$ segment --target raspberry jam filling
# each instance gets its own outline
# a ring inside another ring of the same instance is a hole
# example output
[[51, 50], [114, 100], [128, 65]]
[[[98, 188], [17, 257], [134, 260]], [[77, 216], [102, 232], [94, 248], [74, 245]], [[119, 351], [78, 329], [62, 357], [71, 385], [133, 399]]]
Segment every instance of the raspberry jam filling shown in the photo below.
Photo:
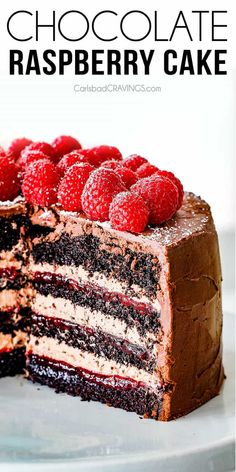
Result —
[[11, 348], [3, 348], [1, 349], [0, 347], [0, 356], [1, 354], [10, 353], [12, 351], [14, 350]]
[[60, 287], [60, 286], [64, 286], [65, 290], [70, 290], [83, 291], [88, 297], [96, 295], [97, 298], [102, 298], [106, 304], [106, 302], [118, 302], [122, 305], [126, 307], [131, 307], [135, 309], [139, 314], [147, 316], [154, 316], [158, 318], [160, 317], [160, 313], [153, 309], [153, 307], [149, 304], [138, 302], [122, 294], [115, 292], [110, 292], [103, 288], [95, 285], [80, 283], [76, 281], [63, 276], [59, 274], [54, 274], [47, 272], [36, 272], [32, 274], [33, 282], [37, 289], [37, 284], [48, 284]]
[[[122, 377], [118, 375], [107, 375], [101, 374], [82, 368], [73, 366], [63, 361], [58, 361], [48, 357], [44, 356], [39, 356], [34, 354], [29, 350], [27, 354], [29, 359], [28, 361], [31, 366], [31, 363], [42, 366], [45, 370], [50, 367], [57, 371], [66, 371], [69, 375], [73, 375], [76, 373], [81, 377], [88, 381], [107, 388], [111, 387], [116, 390], [123, 390], [143, 389], [147, 390], [148, 386], [143, 382], [134, 380], [134, 379], [126, 377]], [[165, 386], [160, 384], [160, 390]]]

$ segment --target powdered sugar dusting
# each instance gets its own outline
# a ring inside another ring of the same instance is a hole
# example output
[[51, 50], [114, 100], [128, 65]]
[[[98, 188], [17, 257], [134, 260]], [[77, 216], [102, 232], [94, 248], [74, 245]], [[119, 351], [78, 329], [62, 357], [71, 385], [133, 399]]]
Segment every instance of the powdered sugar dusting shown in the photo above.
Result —
[[[143, 243], [148, 243], [148, 241], [156, 242], [162, 245], [169, 246], [177, 244], [182, 240], [189, 238], [194, 234], [200, 233], [206, 230], [206, 226], [212, 219], [209, 205], [198, 197], [190, 193], [186, 193], [182, 207], [180, 209], [173, 218], [159, 226], [153, 227], [149, 227], [142, 233], [135, 235], [131, 233], [114, 230], [113, 231], [126, 238], [138, 241], [141, 237]], [[109, 221], [102, 222], [96, 221], [97, 225], [105, 229], [110, 230], [112, 229], [111, 224]]]
[[207, 225], [211, 218], [211, 214], [210, 209], [207, 203], [192, 194], [187, 194], [182, 207], [173, 218], [162, 225], [152, 229], [151, 238], [165, 245], [172, 245], [177, 243], [181, 240], [185, 239], [196, 233], [200, 233], [205, 230]]
[[46, 211], [39, 215], [39, 219], [45, 220], [51, 217], [52, 216], [52, 212], [49, 210], [47, 211]]
[[108, 221], [102, 222], [98, 221], [94, 222], [99, 226], [106, 229], [111, 229], [111, 223]]
[[24, 198], [20, 195], [15, 198], [16, 199], [9, 201], [11, 200], [5, 201], [0, 201], [0, 206], [9, 207], [16, 205], [14, 204], [20, 203], [24, 201]]
[[60, 214], [65, 217], [71, 216], [74, 217], [79, 216], [78, 212], [71, 212], [63, 210], [60, 210]]

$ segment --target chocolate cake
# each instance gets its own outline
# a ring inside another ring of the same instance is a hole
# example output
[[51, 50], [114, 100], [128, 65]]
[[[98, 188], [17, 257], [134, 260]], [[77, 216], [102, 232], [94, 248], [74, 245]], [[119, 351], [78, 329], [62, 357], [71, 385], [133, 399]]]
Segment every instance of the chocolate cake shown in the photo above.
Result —
[[[104, 223], [89, 220], [82, 212], [70, 213], [55, 204], [50, 209], [21, 203], [0, 206], [1, 227], [0, 238], [1, 251], [0, 375], [13, 374], [22, 370], [26, 356], [28, 377], [32, 380], [52, 387], [57, 391], [79, 396], [85, 400], [95, 400], [149, 417], [161, 420], [169, 420], [188, 413], [219, 393], [223, 380], [221, 337], [222, 325], [221, 292], [221, 272], [217, 236], [209, 206], [196, 195], [186, 193], [182, 206], [170, 220], [154, 228], [148, 227], [141, 235], [113, 229], [108, 221]], [[29, 342], [26, 335], [28, 324], [30, 328]]]
[[31, 291], [25, 271], [26, 255], [26, 242], [25, 238], [26, 218], [26, 207], [20, 196], [13, 202], [0, 202], [0, 377], [7, 375], [14, 375], [22, 371], [25, 364], [25, 350], [29, 321], [28, 310], [28, 306], [31, 299]]

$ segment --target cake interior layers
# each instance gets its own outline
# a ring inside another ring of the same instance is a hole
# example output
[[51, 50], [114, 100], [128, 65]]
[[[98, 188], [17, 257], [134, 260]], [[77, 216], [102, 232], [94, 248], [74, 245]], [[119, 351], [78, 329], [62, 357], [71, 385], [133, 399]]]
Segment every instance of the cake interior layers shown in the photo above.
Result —
[[[12, 264], [15, 269], [20, 270], [23, 264], [25, 257], [25, 243], [24, 238], [26, 223], [26, 217], [20, 214], [12, 215], [11, 214], [7, 215], [7, 211], [6, 214], [0, 217], [0, 268], [11, 268]], [[1, 206], [0, 209], [1, 212]]]
[[11, 375], [22, 372], [25, 362], [25, 348], [27, 340], [29, 328], [28, 304], [31, 299], [32, 291], [26, 276], [22, 274], [17, 265], [10, 265], [16, 262], [12, 256], [13, 262], [11, 262], [11, 258], [5, 262], [6, 268], [0, 268], [0, 376]]
[[[60, 235], [54, 233], [58, 225], [53, 228], [27, 223], [24, 216], [17, 214], [2, 220], [0, 246], [0, 307], [1, 311], [0, 328], [0, 350], [1, 368], [0, 375], [15, 373], [22, 369], [26, 343], [27, 368], [31, 378], [50, 385], [61, 391], [79, 395], [83, 398], [95, 399], [141, 413], [149, 412], [149, 416], [157, 417], [164, 391], [168, 388], [157, 373], [158, 355], [158, 345], [161, 340], [160, 317], [160, 307], [156, 295], [159, 288], [158, 283], [160, 268], [157, 260], [152, 256], [143, 252], [131, 250], [128, 246], [122, 248], [112, 240], [106, 244], [93, 234], [72, 235], [64, 230]], [[28, 236], [30, 241], [30, 255], [28, 259], [26, 244]], [[27, 341], [29, 323], [31, 338]], [[28, 235], [25, 239], [26, 228], [30, 228]], [[69, 384], [74, 381], [74, 388]], [[30, 316], [28, 309], [31, 305]]]
[[22, 372], [25, 362], [25, 348], [27, 340], [29, 328], [28, 304], [32, 297], [32, 290], [28, 282], [27, 276], [23, 274], [22, 270], [26, 255], [24, 237], [26, 220], [24, 214], [21, 214], [21, 208], [20, 206], [14, 215], [10, 207], [0, 211], [3, 214], [0, 218], [0, 376], [11, 375]]
[[[161, 341], [160, 306], [155, 297], [159, 269], [150, 256], [143, 253], [136, 253], [126, 248], [122, 254], [118, 254], [118, 246], [114, 252], [115, 245], [104, 248], [98, 238], [91, 235], [87, 236], [71, 237], [64, 232], [59, 239], [53, 240], [38, 237], [34, 241], [29, 263], [29, 272], [35, 292], [31, 318], [31, 334], [27, 353], [29, 374], [32, 379], [48, 384], [61, 391], [104, 402], [143, 414], [149, 410], [149, 415], [157, 417], [164, 391], [168, 388], [158, 373], [158, 346]], [[153, 300], [148, 299], [148, 292], [153, 292]]]
[[66, 356], [71, 356], [72, 362], [79, 358], [84, 363], [84, 354], [81, 359], [81, 351], [90, 353], [86, 363], [92, 356], [101, 357], [103, 362], [110, 369], [109, 364], [113, 363], [112, 369], [122, 369], [126, 372], [131, 371], [140, 377], [139, 368], [152, 383], [157, 361], [157, 347], [160, 336], [160, 314], [150, 305], [135, 301], [120, 293], [110, 292], [97, 286], [68, 279], [60, 275], [36, 272], [32, 276], [32, 281], [35, 291], [35, 296], [32, 305], [31, 328], [31, 350], [33, 340], [37, 338], [38, 342], [35, 346], [38, 352], [40, 341], [44, 345], [41, 354], [46, 353], [52, 357], [64, 355], [67, 345], [68, 347]]
[[109, 292], [101, 287], [89, 284], [84, 284], [67, 279], [59, 275], [38, 272], [32, 275], [33, 285], [35, 289], [35, 298], [32, 305], [33, 312], [32, 317], [32, 333], [40, 337], [47, 335], [54, 338], [58, 343], [65, 342], [69, 345], [83, 350], [87, 350], [108, 359], [112, 359], [127, 365], [134, 365], [151, 372], [153, 371], [156, 363], [156, 354], [160, 325], [159, 318], [160, 314], [152, 306], [137, 302], [119, 293]]
[[[158, 350], [162, 340], [162, 332], [160, 324], [160, 305], [157, 298], [159, 287], [160, 265], [156, 257], [148, 251], [142, 251], [140, 245], [137, 250], [125, 241], [121, 244], [107, 233], [105, 240], [103, 229], [94, 225], [95, 233], [88, 228], [84, 231], [82, 227], [86, 223], [83, 219], [70, 224], [60, 214], [58, 224], [51, 224], [54, 219], [46, 214], [47, 226], [43, 226], [44, 214], [40, 213], [38, 218], [31, 218], [34, 223], [30, 226], [31, 249], [28, 270], [35, 293], [32, 305], [30, 341], [27, 350], [27, 366], [31, 379], [54, 386], [58, 390], [109, 403], [141, 414], [149, 410], [149, 416], [157, 417], [164, 391], [170, 387], [165, 384], [158, 370]], [[128, 386], [121, 395], [121, 389], [124, 385]]]
[[7, 290], [2, 291], [0, 288], [0, 376], [11, 375], [15, 375], [16, 373], [20, 373], [25, 365], [25, 347], [27, 342], [29, 329], [29, 309], [26, 307], [20, 306], [19, 301], [15, 297], [15, 291]]
[[54, 240], [53, 236], [46, 241], [37, 240], [37, 244], [34, 244], [31, 255], [31, 259], [35, 265], [40, 264], [51, 264], [61, 266], [65, 271], [71, 267], [78, 271], [76, 275], [86, 277], [90, 280], [101, 280], [102, 285], [109, 279], [109, 287], [112, 281], [110, 279], [113, 278], [118, 282], [123, 283], [134, 292], [142, 292], [148, 297], [155, 299], [159, 285], [158, 285], [160, 270], [160, 266], [156, 258], [150, 254], [134, 252], [128, 247], [121, 249], [114, 240], [103, 244], [96, 236], [89, 234], [72, 237], [64, 231], [60, 236], [61, 237]]

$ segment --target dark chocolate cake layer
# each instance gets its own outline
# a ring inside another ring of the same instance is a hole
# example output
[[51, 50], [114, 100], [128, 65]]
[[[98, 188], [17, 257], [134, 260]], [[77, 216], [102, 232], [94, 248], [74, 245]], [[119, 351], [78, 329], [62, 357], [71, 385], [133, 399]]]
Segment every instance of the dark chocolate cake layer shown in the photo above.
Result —
[[26, 222], [26, 218], [23, 216], [11, 216], [13, 217], [9, 218], [0, 217], [0, 225], [1, 229], [0, 234], [0, 251], [4, 250], [7, 251], [11, 250], [18, 243], [21, 236], [21, 230], [23, 226], [24, 226]]
[[14, 334], [14, 332], [19, 330], [23, 331], [27, 331], [29, 329], [29, 325], [30, 321], [28, 309], [27, 308], [25, 309], [21, 309], [13, 311], [0, 311], [0, 333], [7, 334]]
[[11, 376], [22, 373], [25, 367], [26, 360], [25, 355], [25, 347], [20, 347], [22, 348], [17, 348], [9, 352], [1, 352], [0, 350], [0, 377]]
[[27, 222], [26, 207], [21, 197], [19, 197], [13, 202], [1, 202], [0, 205], [0, 376], [9, 375], [14, 375], [23, 371], [25, 364], [25, 349], [27, 334], [29, 327], [29, 322], [28, 311], [25, 307], [31, 298], [30, 290], [27, 284], [27, 275], [22, 273], [22, 269], [27, 257], [27, 251], [26, 234]]
[[149, 391], [145, 386], [130, 379], [109, 378], [101, 375], [96, 375], [91, 372], [81, 369], [77, 369], [63, 363], [60, 363], [52, 359], [48, 359], [34, 355], [29, 355], [27, 369], [32, 380], [52, 387], [58, 392], [65, 392], [74, 396], [80, 396], [82, 400], [93, 400], [108, 404], [110, 406], [116, 407], [142, 415], [157, 419], [161, 409], [164, 387], [156, 392]]

